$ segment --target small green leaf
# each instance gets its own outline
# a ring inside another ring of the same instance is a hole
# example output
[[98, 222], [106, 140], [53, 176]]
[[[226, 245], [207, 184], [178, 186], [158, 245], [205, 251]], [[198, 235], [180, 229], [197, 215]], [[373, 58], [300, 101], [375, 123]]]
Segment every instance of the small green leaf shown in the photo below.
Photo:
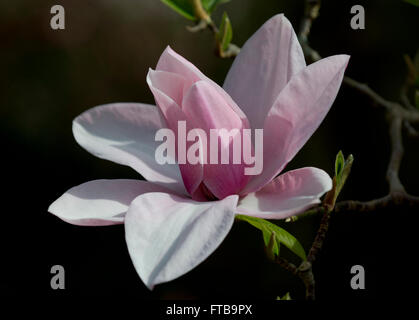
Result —
[[341, 177], [341, 175], [345, 162], [345, 160], [342, 151], [339, 151], [336, 157], [335, 164], [335, 176], [339, 178]]
[[289, 292], [287, 292], [282, 298], [278, 296], [276, 300], [292, 300]]
[[[237, 215], [236, 218], [247, 222], [258, 229], [262, 231], [264, 240], [265, 246], [270, 246], [275, 255], [279, 255], [279, 248], [280, 244], [284, 245], [303, 260], [306, 260], [306, 256], [305, 252], [303, 248], [297, 239], [285, 230], [278, 226], [266, 220], [259, 218], [242, 215]], [[276, 245], [278, 246], [273, 246], [269, 243], [272, 236], [274, 234]]]
[[216, 38], [219, 48], [221, 52], [227, 51], [231, 42], [233, 35], [233, 33], [231, 23], [228, 16], [226, 12], [224, 12], [222, 19], [222, 21], [218, 32]]
[[163, 3], [167, 5], [175, 11], [180, 14], [186, 18], [190, 20], [196, 20], [193, 6], [192, 1], [193, 0], [161, 0]]
[[349, 176], [353, 161], [354, 161], [353, 155], [349, 155], [345, 161], [341, 172], [339, 178], [337, 182], [337, 190], [336, 197], [339, 195], [348, 177]]
[[403, 0], [406, 2], [419, 7], [419, 0]]
[[342, 151], [339, 151], [336, 157], [335, 164], [335, 175], [333, 179], [333, 188], [327, 193], [323, 203], [326, 208], [330, 211], [332, 211], [335, 205], [336, 200], [340, 193], [350, 173], [352, 165], [354, 159], [352, 155], [349, 155], [345, 161]]
[[415, 104], [418, 109], [419, 109], [419, 90], [416, 90], [415, 93]]

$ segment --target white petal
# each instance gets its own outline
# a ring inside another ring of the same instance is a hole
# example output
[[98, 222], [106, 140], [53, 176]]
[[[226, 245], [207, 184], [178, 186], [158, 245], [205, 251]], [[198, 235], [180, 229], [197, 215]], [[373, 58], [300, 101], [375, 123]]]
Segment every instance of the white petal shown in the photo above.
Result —
[[320, 203], [320, 197], [332, 188], [332, 181], [328, 174], [321, 169], [310, 167], [289, 171], [279, 176], [260, 190], [254, 193], [249, 194], [240, 200], [237, 210], [238, 213], [267, 219], [283, 219], [303, 212], [307, 209], [316, 204]]
[[179, 277], [191, 270], [204, 260], [217, 248], [227, 235], [234, 221], [235, 210], [238, 199], [236, 195], [230, 196], [220, 201], [206, 202], [199, 202], [173, 195], [162, 193], [149, 193], [138, 197], [132, 203], [127, 213], [125, 223], [126, 239], [130, 255], [134, 265], [140, 277], [147, 287], [152, 289], [155, 284], [169, 281]]
[[96, 180], [87, 182], [70, 189], [54, 202], [50, 206], [48, 211], [63, 220], [72, 224], [87, 226], [99, 226], [117, 224], [123, 223], [126, 212], [131, 202], [138, 196], [144, 193], [151, 192], [163, 191], [167, 192], [168, 190], [162, 187], [146, 181], [117, 179], [118, 180]]
[[322, 122], [334, 101], [340, 87], [349, 58], [347, 55], [336, 55], [325, 58], [310, 65], [292, 78], [281, 92], [268, 114], [264, 126], [263, 171], [261, 175], [254, 176], [242, 192], [245, 193], [257, 191], [277, 176], [308, 140]]
[[223, 87], [227, 92], [244, 112], [250, 122], [252, 128], [263, 128], [264, 121], [266, 116], [281, 90], [283, 89], [293, 75], [305, 68], [305, 62], [303, 52], [291, 24], [283, 14], [278, 14], [267, 21], [245, 44], [236, 58], [227, 76]]
[[155, 151], [161, 142], [155, 141], [155, 135], [156, 131], [166, 126], [155, 106], [135, 103], [116, 103], [96, 107], [85, 112], [76, 118], [73, 122], [73, 133], [77, 142], [88, 151], [98, 157], [131, 167], [138, 172], [148, 181], [167, 187], [178, 193], [186, 193], [180, 173], [178, 164], [158, 164], [155, 159]]

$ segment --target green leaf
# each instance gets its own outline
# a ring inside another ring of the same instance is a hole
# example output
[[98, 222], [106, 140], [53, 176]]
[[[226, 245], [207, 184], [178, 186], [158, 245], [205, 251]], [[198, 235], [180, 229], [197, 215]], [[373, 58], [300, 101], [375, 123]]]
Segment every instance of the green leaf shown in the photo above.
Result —
[[292, 300], [289, 292], [287, 292], [282, 298], [278, 296], [276, 300]]
[[335, 166], [336, 188], [336, 199], [339, 194], [349, 175], [353, 161], [354, 159], [352, 155], [349, 155], [347, 159], [345, 161], [342, 151], [339, 151], [339, 152], [336, 158]]
[[416, 90], [415, 93], [415, 104], [418, 109], [419, 109], [419, 90]]
[[161, 0], [163, 3], [167, 5], [175, 11], [180, 14], [186, 18], [190, 20], [196, 20], [193, 6], [192, 1], [193, 0]]
[[231, 23], [226, 12], [224, 12], [219, 30], [217, 34], [216, 39], [220, 49], [222, 52], [227, 51], [231, 42], [233, 34]]
[[[181, 15], [190, 20], [196, 20], [194, 9], [193, 2], [192, 0], [160, 0]], [[231, 0], [201, 0], [202, 6], [207, 13], [211, 14], [219, 4], [224, 3]]]
[[354, 159], [352, 155], [349, 155], [345, 161], [342, 151], [339, 151], [336, 157], [335, 164], [335, 175], [333, 179], [333, 188], [327, 193], [323, 203], [326, 208], [330, 211], [332, 211], [335, 205], [336, 200], [340, 193], [350, 173], [352, 165]]
[[406, 2], [419, 7], [419, 0], [403, 0]]
[[345, 163], [345, 160], [342, 151], [339, 151], [336, 157], [335, 164], [335, 176], [340, 178], [342, 173], [343, 168]]
[[[260, 218], [252, 217], [244, 215], [237, 215], [236, 218], [247, 222], [258, 229], [262, 231], [264, 240], [265, 246], [273, 247], [272, 250], [275, 255], [279, 255], [279, 248], [280, 244], [284, 245], [303, 260], [306, 260], [306, 256], [305, 252], [303, 248], [297, 239], [285, 230], [278, 226], [266, 220]], [[270, 242], [271, 237], [274, 237], [276, 245], [272, 246]]]

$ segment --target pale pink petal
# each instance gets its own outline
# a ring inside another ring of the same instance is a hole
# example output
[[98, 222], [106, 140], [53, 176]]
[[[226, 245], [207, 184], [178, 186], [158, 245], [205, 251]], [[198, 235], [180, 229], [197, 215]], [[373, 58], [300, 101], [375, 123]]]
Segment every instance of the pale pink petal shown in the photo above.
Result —
[[132, 203], [126, 215], [125, 224], [126, 241], [131, 258], [139, 276], [147, 287], [151, 289], [157, 284], [175, 279], [190, 271], [207, 258], [222, 242], [230, 230], [234, 221], [235, 212], [238, 196], [231, 196], [220, 201], [204, 202], [196, 202], [192, 200], [164, 193], [149, 193], [138, 197]]
[[162, 71], [155, 71], [150, 68], [146, 79], [152, 87], [157, 89], [162, 92], [173, 100], [178, 106], [182, 106], [183, 95], [185, 90], [187, 90], [190, 85], [187, 85], [186, 80], [183, 76], [174, 73]]
[[[180, 89], [184, 80], [181, 76], [160, 71], [154, 71], [150, 69], [147, 78], [147, 82], [164, 117], [168, 127], [172, 130], [175, 135], [176, 141], [175, 149], [177, 158], [178, 161], [178, 147], [179, 139], [184, 139], [178, 136], [179, 121], [184, 121], [186, 126], [186, 133], [193, 129], [186, 116], [180, 107], [173, 98], [168, 95], [176, 96], [176, 91]], [[188, 162], [180, 161], [179, 166], [181, 174], [186, 190], [192, 195], [201, 183], [203, 176], [203, 167], [202, 163], [192, 164]], [[186, 149], [188, 149], [192, 142], [186, 142]], [[162, 91], [160, 88], [167, 90], [168, 94]], [[171, 80], [176, 83], [170, 84]]]
[[287, 172], [276, 178], [260, 190], [254, 193], [251, 193], [241, 199], [237, 208], [237, 212], [241, 214], [258, 217], [266, 219], [283, 219], [303, 212], [307, 209], [316, 204], [320, 203], [320, 197], [332, 188], [332, 181], [328, 174], [322, 170], [316, 168], [308, 167]]
[[[218, 149], [212, 150], [210, 141], [211, 139], [211, 129], [224, 129], [227, 135], [232, 129], [236, 129], [237, 142], [241, 147], [242, 141], [241, 137], [242, 135], [243, 124], [240, 118], [229, 105], [222, 95], [209, 83], [205, 81], [197, 81], [190, 89], [184, 98], [182, 107], [184, 112], [193, 125], [198, 128], [203, 129], [206, 134], [207, 140], [207, 150], [217, 155], [218, 164], [210, 164], [210, 155], [205, 156], [207, 164], [204, 167], [204, 182], [207, 187], [217, 198], [221, 199], [229, 195], [236, 194], [244, 187], [250, 176], [243, 175], [245, 166], [242, 156], [242, 151], [240, 154], [239, 164], [233, 164], [233, 139], [227, 140], [225, 138], [223, 143], [220, 138], [218, 144]], [[227, 152], [229, 155], [229, 164], [221, 164], [221, 152]]]
[[96, 180], [87, 182], [70, 189], [48, 207], [48, 211], [66, 222], [77, 225], [88, 226], [100, 226], [118, 224], [122, 224], [124, 220], [125, 214], [131, 202], [139, 195], [149, 192], [171, 192], [167, 189], [146, 181], [119, 179], [114, 180]]
[[293, 77], [281, 92], [267, 116], [264, 127], [264, 162], [262, 174], [253, 177], [246, 187], [244, 193], [256, 191], [274, 178], [296, 154], [316, 130], [325, 117], [335, 99], [341, 84], [349, 58], [347, 55], [336, 55], [321, 60], [310, 65], [305, 69]]
[[201, 71], [185, 58], [178, 54], [168, 46], [164, 51], [161, 56], [156, 67], [156, 71], [164, 71], [177, 74], [182, 76], [185, 80], [188, 87], [192, 85], [195, 82], [201, 80], [208, 79]]
[[282, 13], [273, 17], [264, 24], [245, 44], [236, 58], [227, 76], [223, 87], [244, 112], [249, 120], [252, 128], [263, 128], [264, 121], [266, 116], [281, 90], [283, 89], [292, 76], [302, 70], [306, 66], [302, 50], [291, 24]]
[[73, 133], [76, 140], [82, 147], [99, 158], [110, 160], [123, 165], [128, 165], [138, 172], [146, 179], [151, 182], [165, 186], [179, 193], [186, 193], [177, 163], [161, 165], [155, 161], [155, 150], [161, 142], [155, 142], [155, 133], [166, 126], [155, 106], [135, 103], [116, 103], [96, 107], [85, 112], [76, 118], [73, 122]]
[[[246, 116], [243, 112], [226, 92], [217, 84], [209, 78], [204, 75], [199, 69], [186, 59], [177, 53], [171, 48], [168, 46], [162, 54], [157, 64], [156, 71], [159, 71], [169, 73], [176, 74], [182, 78], [182, 84], [184, 88], [184, 92], [197, 81], [203, 80], [209, 82], [224, 98], [228, 103], [228, 104], [238, 115], [242, 120], [244, 127], [250, 127]], [[170, 85], [161, 85], [160, 90], [170, 97], [170, 93], [165, 91], [165, 87], [170, 89], [167, 91], [171, 91]]]

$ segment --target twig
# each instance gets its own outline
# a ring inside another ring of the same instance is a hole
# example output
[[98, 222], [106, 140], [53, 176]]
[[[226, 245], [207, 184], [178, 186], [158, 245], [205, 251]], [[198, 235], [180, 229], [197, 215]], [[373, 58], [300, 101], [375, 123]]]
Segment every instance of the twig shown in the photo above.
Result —
[[313, 21], [318, 17], [321, 4], [321, 0], [305, 0], [305, 9], [304, 16], [301, 22], [299, 35], [298, 36], [301, 45], [306, 56], [312, 61], [317, 61], [321, 59], [320, 54], [315, 50], [310, 47], [308, 41], [308, 37], [310, 33]]
[[292, 263], [291, 263], [285, 259], [280, 257], [276, 257], [274, 261], [276, 263], [293, 274], [299, 277], [303, 282], [305, 286], [306, 290], [306, 300], [315, 300], [315, 283], [314, 276], [312, 270], [312, 266], [311, 262], [307, 261], [303, 261], [299, 267], [297, 267]]
[[400, 116], [390, 111], [388, 115], [389, 120], [390, 124], [389, 129], [391, 144], [391, 154], [390, 159], [387, 170], [386, 176], [389, 186], [390, 193], [405, 193], [405, 189], [400, 180], [399, 175], [399, 171], [401, 162], [404, 152], [403, 144], [402, 139], [402, 120]]
[[413, 86], [417, 77], [417, 73], [416, 68], [413, 61], [411, 59], [409, 55], [405, 54], [404, 57], [403, 55], [407, 69], [407, 75], [404, 83], [401, 89], [400, 98], [405, 107], [411, 110], [416, 110], [416, 109], [410, 101], [409, 102], [408, 93], [409, 89]]
[[[212, 20], [210, 15], [206, 12], [202, 5], [202, 0], [193, 0], [192, 4], [194, 8], [195, 16], [199, 19], [197, 24], [194, 26], [187, 26], [187, 30], [191, 32], [196, 32], [201, 31], [207, 28], [212, 32], [216, 39], [219, 31], [215, 24]], [[223, 58], [233, 58], [240, 53], [240, 47], [232, 43], [231, 42], [228, 46], [227, 50], [221, 50], [217, 44], [216, 54], [220, 57]]]
[[[400, 165], [403, 155], [402, 130], [402, 125], [403, 121], [410, 123], [419, 122], [419, 112], [415, 109], [405, 109], [399, 103], [387, 100], [374, 91], [367, 85], [359, 82], [351, 78], [346, 76], [343, 81], [347, 85], [357, 90], [371, 98], [376, 104], [385, 108], [388, 112], [389, 130], [391, 145], [391, 155], [387, 171], [386, 177], [389, 184], [390, 193], [405, 193], [405, 190], [399, 178], [399, 171]], [[321, 59], [321, 56], [308, 45], [308, 36], [313, 22], [318, 15], [320, 7], [320, 0], [306, 0], [306, 8], [299, 37], [305, 54], [315, 61]]]
[[419, 137], [419, 133], [409, 122], [405, 120], [404, 123], [404, 125], [406, 129], [409, 136], [414, 137], [414, 138]]
[[407, 93], [408, 91], [408, 84], [407, 82], [402, 86], [401, 93], [401, 101], [404, 105], [407, 108], [413, 111], [417, 110], [416, 109], [413, 105], [409, 100]]
[[331, 212], [323, 207], [321, 207], [320, 211], [324, 213], [323, 214], [318, 231], [317, 232], [315, 239], [313, 242], [308, 255], [307, 260], [308, 261], [312, 263], [315, 261], [317, 253], [321, 250], [324, 241], [329, 227], [329, 223], [331, 215]]
[[[346, 212], [371, 212], [385, 208], [391, 205], [406, 206], [414, 208], [419, 208], [419, 197], [410, 195], [405, 193], [396, 193], [389, 194], [383, 197], [367, 201], [363, 201], [349, 200], [337, 202], [333, 212], [339, 213]], [[321, 206], [310, 210], [310, 214], [318, 214], [324, 212], [324, 208]]]
[[[337, 203], [334, 208], [334, 212], [345, 211], [357, 211], [361, 212], [372, 211], [385, 207], [392, 203], [397, 205], [406, 204], [419, 207], [419, 197], [414, 196], [407, 194], [399, 178], [399, 170], [404, 151], [403, 146], [402, 128], [403, 122], [410, 132], [417, 133], [409, 123], [419, 122], [419, 112], [412, 107], [407, 96], [407, 89], [402, 89], [401, 96], [402, 102], [408, 109], [404, 108], [399, 103], [387, 100], [373, 90], [367, 85], [359, 82], [349, 77], [345, 76], [343, 82], [347, 85], [357, 90], [370, 98], [379, 106], [383, 107], [387, 113], [389, 124], [389, 132], [391, 144], [391, 154], [387, 170], [386, 176], [389, 186], [389, 194], [382, 198], [364, 202], [350, 200]], [[322, 206], [311, 210], [310, 213], [318, 213], [323, 212], [323, 216], [316, 236], [308, 255], [307, 261], [303, 262], [310, 275], [313, 279], [305, 281], [307, 299], [314, 299], [314, 279], [312, 272], [312, 263], [315, 261], [317, 253], [321, 250], [328, 228], [331, 214], [330, 210]], [[314, 20], [318, 17], [321, 3], [321, 0], [306, 0], [304, 17], [301, 23], [300, 32], [298, 37], [306, 57], [314, 62], [321, 59], [320, 54], [315, 50], [311, 48], [308, 42], [308, 38]]]
[[285, 259], [281, 257], [277, 256], [274, 261], [276, 263], [282, 267], [286, 270], [290, 272], [295, 275], [299, 274], [298, 273], [298, 268], [292, 263], [291, 263]]

